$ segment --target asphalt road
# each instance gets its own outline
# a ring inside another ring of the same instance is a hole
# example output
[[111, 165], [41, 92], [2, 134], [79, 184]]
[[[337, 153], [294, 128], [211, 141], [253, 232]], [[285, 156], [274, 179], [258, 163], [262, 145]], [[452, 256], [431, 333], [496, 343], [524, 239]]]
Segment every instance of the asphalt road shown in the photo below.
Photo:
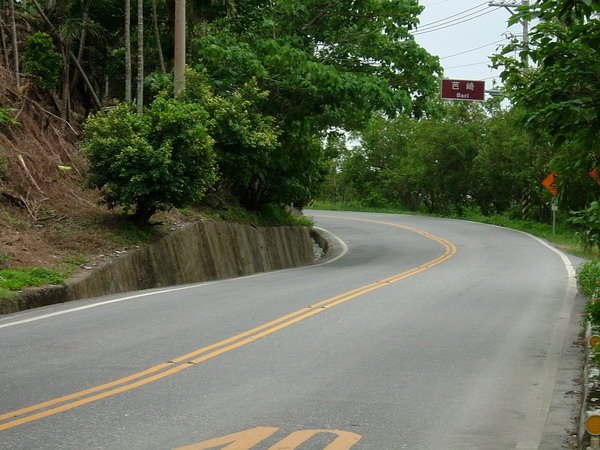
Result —
[[441, 219], [382, 214], [311, 212], [320, 226], [339, 238], [339, 254], [324, 264], [230, 280], [81, 301], [0, 317], [0, 449], [169, 449], [173, 448], [280, 449], [560, 449], [570, 445], [578, 401], [576, 379], [581, 372], [581, 352], [576, 344], [583, 299], [576, 296], [571, 261], [539, 240], [518, 232], [478, 224]]

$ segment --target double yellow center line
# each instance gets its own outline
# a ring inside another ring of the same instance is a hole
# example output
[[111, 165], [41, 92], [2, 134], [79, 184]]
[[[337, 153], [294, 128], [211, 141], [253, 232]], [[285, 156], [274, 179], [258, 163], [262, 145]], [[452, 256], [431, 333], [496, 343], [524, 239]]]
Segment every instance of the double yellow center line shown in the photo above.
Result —
[[440, 256], [424, 264], [379, 281], [348, 291], [274, 320], [242, 333], [208, 346], [198, 349], [167, 362], [156, 365], [145, 370], [104, 384], [20, 409], [0, 414], [0, 431], [5, 430], [50, 416], [140, 387], [172, 375], [272, 334], [333, 307], [414, 275], [440, 264], [457, 253], [455, 245], [448, 241], [418, 229], [390, 222], [361, 219], [353, 219], [392, 226], [408, 230], [440, 243], [444, 249]]

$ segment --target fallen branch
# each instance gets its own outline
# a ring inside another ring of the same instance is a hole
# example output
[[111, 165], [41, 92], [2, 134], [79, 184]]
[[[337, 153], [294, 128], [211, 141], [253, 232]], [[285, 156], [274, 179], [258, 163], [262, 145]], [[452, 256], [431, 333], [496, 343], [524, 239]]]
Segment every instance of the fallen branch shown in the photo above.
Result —
[[20, 163], [24, 169], [30, 180], [37, 190], [43, 195], [45, 195], [44, 191], [41, 189], [31, 174], [22, 156], [18, 154], [18, 159]]
[[27, 211], [34, 222], [38, 222], [38, 214], [42, 206], [42, 203], [48, 200], [48, 198], [44, 198], [39, 201], [34, 199], [30, 201], [29, 198], [29, 192], [26, 198], [20, 197]]
[[14, 120], [17, 121], [20, 115], [24, 109], [25, 105], [26, 105], [26, 101], [23, 101], [21, 106], [19, 110], [14, 117]]

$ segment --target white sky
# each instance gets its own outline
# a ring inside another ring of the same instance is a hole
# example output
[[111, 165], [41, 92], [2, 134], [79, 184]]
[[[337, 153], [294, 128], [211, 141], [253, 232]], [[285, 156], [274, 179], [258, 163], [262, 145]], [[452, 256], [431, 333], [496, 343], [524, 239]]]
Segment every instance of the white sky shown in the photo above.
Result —
[[444, 69], [444, 77], [452, 79], [485, 80], [487, 89], [492, 89], [493, 79], [500, 73], [500, 69], [491, 69], [489, 58], [503, 42], [508, 42], [505, 38], [508, 32], [521, 38], [522, 26], [518, 25], [508, 28], [507, 21], [511, 14], [504, 8], [492, 7], [488, 6], [489, 1], [477, 0], [419, 0], [425, 8], [420, 17], [420, 26], [414, 33], [416, 41], [430, 53], [440, 57], [440, 62]]

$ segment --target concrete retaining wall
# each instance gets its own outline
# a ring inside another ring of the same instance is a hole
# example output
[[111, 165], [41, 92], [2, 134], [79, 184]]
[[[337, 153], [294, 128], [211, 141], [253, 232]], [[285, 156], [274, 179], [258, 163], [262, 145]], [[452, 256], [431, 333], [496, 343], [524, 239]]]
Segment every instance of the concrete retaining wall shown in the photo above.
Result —
[[203, 221], [188, 225], [155, 243], [125, 254], [109, 263], [70, 278], [63, 286], [51, 286], [24, 290], [17, 297], [7, 301], [0, 301], [0, 313], [8, 313], [45, 305], [85, 298], [144, 289], [214, 280], [298, 266], [312, 262], [314, 255], [309, 229], [304, 227], [257, 227], [223, 222]]

